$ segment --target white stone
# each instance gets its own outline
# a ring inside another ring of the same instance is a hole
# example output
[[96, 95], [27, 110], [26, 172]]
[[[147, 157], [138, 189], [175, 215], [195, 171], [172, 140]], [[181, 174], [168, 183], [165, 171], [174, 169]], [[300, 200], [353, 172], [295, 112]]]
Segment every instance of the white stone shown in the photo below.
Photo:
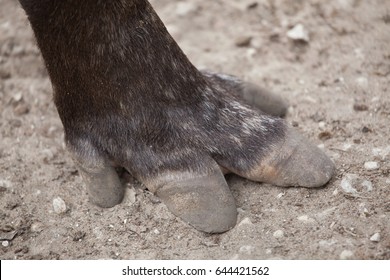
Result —
[[334, 240], [320, 240], [319, 242], [319, 246], [324, 247], [330, 247], [338, 242]]
[[326, 122], [322, 121], [321, 120], [318, 124], [319, 128], [321, 129], [325, 129], [326, 127]]
[[376, 233], [370, 237], [370, 241], [377, 242], [379, 242], [381, 240], [381, 236], [379, 232]]
[[128, 188], [126, 191], [126, 198], [130, 205], [134, 204], [136, 201], [136, 191], [132, 188]]
[[273, 234], [274, 237], [278, 239], [281, 238], [285, 237], [284, 236], [284, 234], [283, 230], [276, 230]]
[[63, 199], [59, 197], [53, 199], [53, 208], [55, 213], [60, 214], [65, 213], [67, 211], [67, 207]]
[[11, 181], [3, 179], [0, 179], [0, 187], [9, 188], [13, 187], [12, 186], [12, 185]]
[[341, 150], [346, 152], [347, 151], [353, 146], [351, 143], [344, 143], [341, 149]]
[[366, 77], [359, 77], [355, 79], [357, 80], [356, 81], [357, 85], [358, 85], [363, 89], [367, 89], [369, 85], [368, 80]]
[[31, 226], [30, 228], [31, 232], [42, 232], [44, 227], [44, 225], [40, 222], [34, 222]]
[[317, 147], [322, 150], [325, 149], [325, 144], [323, 143], [319, 144], [318, 143]]
[[287, 37], [293, 40], [308, 42], [309, 42], [310, 38], [309, 37], [309, 33], [305, 27], [301, 24], [297, 24], [291, 29], [287, 32]]
[[243, 226], [248, 226], [253, 225], [252, 220], [251, 222], [250, 218], [247, 217], [245, 218], [240, 222], [238, 226], [240, 227]]
[[387, 159], [386, 158], [390, 153], [390, 146], [386, 146], [388, 147], [378, 148], [373, 148], [372, 150], [372, 154], [373, 156], [381, 158], [383, 160]]
[[256, 49], [252, 48], [248, 48], [246, 52], [247, 59], [248, 57], [249, 59], [254, 57], [256, 55], [257, 51]]
[[280, 193], [277, 195], [277, 199], [281, 199], [285, 194], [285, 192], [281, 192], [283, 193]]
[[243, 245], [245, 246], [241, 246], [239, 250], [240, 253], [249, 254], [253, 253], [255, 251], [255, 247], [250, 245]]
[[382, 151], [382, 149], [380, 148], [373, 148], [372, 151], [373, 156], [377, 156], [381, 155]]
[[366, 188], [367, 191], [372, 191], [373, 189], [373, 185], [371, 181], [365, 180], [364, 180], [361, 185]]
[[303, 215], [299, 217], [298, 216], [298, 220], [305, 223], [313, 223], [316, 221], [312, 218], [311, 218], [307, 215]]
[[153, 233], [154, 231], [154, 234], [159, 235], [160, 233], [161, 232], [157, 229], [154, 229]]
[[357, 190], [351, 185], [353, 184], [352, 182], [358, 179], [358, 176], [354, 174], [346, 174], [346, 175], [342, 180], [340, 184], [340, 185], [344, 192], [349, 193], [357, 193]]
[[340, 257], [341, 260], [345, 260], [352, 259], [354, 255], [355, 254], [351, 251], [349, 250], [345, 250], [341, 252]]
[[378, 162], [372, 161], [368, 161], [370, 162], [365, 162], [364, 164], [364, 168], [367, 170], [372, 171], [370, 170], [375, 170], [379, 169], [380, 166]]
[[2, 241], [2, 246], [4, 247], [8, 247], [9, 245], [9, 241]]

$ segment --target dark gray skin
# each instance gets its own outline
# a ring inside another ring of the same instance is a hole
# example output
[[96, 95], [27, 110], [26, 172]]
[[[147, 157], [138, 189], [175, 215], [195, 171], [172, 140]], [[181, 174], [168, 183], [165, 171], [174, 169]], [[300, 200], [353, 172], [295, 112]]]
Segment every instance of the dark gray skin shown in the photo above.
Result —
[[[279, 98], [253, 85], [245, 83], [234, 77], [207, 72], [200, 72], [192, 65], [172, 38], [147, 0], [19, 0], [29, 18], [51, 79], [54, 91], [54, 100], [64, 127], [66, 144], [87, 186], [90, 200], [101, 207], [111, 207], [121, 202], [125, 191], [114, 168], [120, 165], [161, 199], [173, 213], [199, 230], [212, 233], [227, 231], [235, 225], [237, 213], [234, 199], [222, 173], [232, 172], [249, 179], [281, 186], [319, 187], [327, 183], [334, 173], [334, 164], [325, 154], [293, 130], [280, 118], [286, 111], [286, 104]], [[256, 107], [248, 106], [248, 102], [253, 103]]]

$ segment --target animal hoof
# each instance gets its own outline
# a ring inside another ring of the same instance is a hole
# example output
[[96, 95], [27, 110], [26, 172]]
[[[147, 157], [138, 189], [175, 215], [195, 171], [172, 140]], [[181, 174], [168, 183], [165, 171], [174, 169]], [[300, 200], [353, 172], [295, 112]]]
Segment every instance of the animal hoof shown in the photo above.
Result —
[[172, 181], [164, 185], [157, 190], [156, 194], [165, 204], [171, 212], [198, 230], [208, 233], [221, 233], [227, 231], [235, 226], [237, 217], [236, 205], [233, 197], [222, 174], [219, 170], [215, 170], [212, 174], [206, 175], [202, 177], [197, 177], [181, 180]]
[[273, 145], [271, 151], [264, 158], [259, 165], [243, 176], [253, 180], [274, 184], [280, 186], [284, 186], [319, 187], [325, 185], [331, 178], [334, 173], [335, 169], [334, 163], [319, 148], [312, 144], [305, 138], [290, 128], [287, 127], [285, 136], [282, 141]]
[[283, 117], [287, 114], [288, 105], [286, 101], [285, 101], [279, 96], [273, 93], [254, 84], [245, 82], [241, 87], [241, 95], [244, 100], [253, 106], [259, 109], [263, 112], [270, 115], [275, 116]]

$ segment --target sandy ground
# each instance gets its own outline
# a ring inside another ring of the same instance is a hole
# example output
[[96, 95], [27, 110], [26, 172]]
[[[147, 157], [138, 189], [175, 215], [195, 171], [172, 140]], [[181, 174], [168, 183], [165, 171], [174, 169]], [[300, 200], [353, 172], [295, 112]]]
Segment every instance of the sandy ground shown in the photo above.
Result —
[[[357, 0], [311, 1], [295, 0], [239, 0], [193, 1], [153, 0], [153, 4], [172, 34], [196, 66], [233, 74], [271, 89], [285, 98], [291, 104], [286, 120], [325, 150], [337, 166], [337, 174], [327, 186], [320, 189], [282, 188], [256, 183], [231, 175], [227, 178], [237, 202], [240, 220], [235, 228], [224, 234], [209, 235], [197, 231], [173, 216], [159, 200], [135, 182], [127, 184], [127, 195], [123, 203], [111, 209], [101, 209], [89, 203], [84, 185], [63, 145], [63, 129], [52, 101], [52, 89], [25, 15], [15, 0], [0, 0], [0, 259], [390, 259], [390, 2], [386, 0]], [[308, 42], [288, 38], [289, 31], [300, 22], [308, 33]]]

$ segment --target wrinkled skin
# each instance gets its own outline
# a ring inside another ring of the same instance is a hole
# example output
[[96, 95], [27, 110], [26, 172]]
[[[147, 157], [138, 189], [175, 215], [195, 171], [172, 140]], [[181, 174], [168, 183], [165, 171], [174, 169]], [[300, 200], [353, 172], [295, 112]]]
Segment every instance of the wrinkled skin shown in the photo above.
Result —
[[133, 176], [159, 197], [173, 213], [199, 230], [207, 232], [223, 232], [235, 226], [237, 216], [235, 203], [223, 175], [232, 172], [249, 179], [284, 186], [318, 187], [327, 183], [334, 172], [334, 165], [325, 154], [292, 129], [279, 117], [285, 114], [287, 106], [281, 99], [262, 89], [231, 76], [199, 71], [192, 65], [169, 34], [150, 4], [145, 0], [114, 0], [110, 1], [90, 0], [19, 0], [29, 18], [53, 85], [55, 103], [65, 130], [66, 144], [87, 186], [90, 200], [101, 207], [111, 207], [121, 202], [125, 191], [115, 170], [117, 166], [123, 167]]

